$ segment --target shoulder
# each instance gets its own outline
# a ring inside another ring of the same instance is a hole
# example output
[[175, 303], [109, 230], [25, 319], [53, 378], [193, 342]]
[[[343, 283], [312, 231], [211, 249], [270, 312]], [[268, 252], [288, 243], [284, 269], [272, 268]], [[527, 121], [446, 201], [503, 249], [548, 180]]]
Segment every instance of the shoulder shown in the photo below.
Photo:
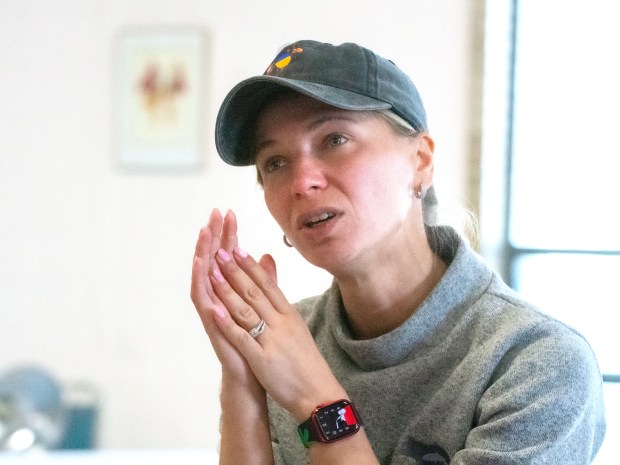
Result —
[[601, 376], [597, 361], [591, 346], [582, 334], [567, 324], [547, 314], [541, 309], [524, 300], [497, 277], [471, 310], [476, 314], [473, 328], [476, 335], [476, 342], [493, 350], [497, 357], [490, 385], [503, 392], [510, 392], [514, 395], [519, 392], [532, 394], [532, 390], [549, 394], [555, 393], [559, 402], [563, 399], [575, 407], [592, 395], [599, 396], [601, 387]]
[[[452, 263], [446, 294], [453, 297], [464, 289], [468, 289], [458, 303], [456, 311], [450, 314], [448, 325], [466, 346], [468, 351], [479, 354], [493, 355], [498, 368], [512, 366], [518, 362], [525, 365], [529, 363], [546, 365], [553, 368], [558, 372], [582, 375], [595, 380], [600, 377], [597, 363], [590, 345], [579, 332], [565, 323], [555, 318], [525, 299], [506, 284], [499, 275], [491, 270], [483, 259], [470, 249], [461, 245]], [[444, 297], [442, 303], [449, 301]]]
[[[490, 363], [488, 383], [478, 401], [476, 412], [476, 426], [469, 436], [471, 444], [483, 449], [496, 450], [504, 441], [504, 433], [511, 431], [523, 431], [514, 437], [514, 451], [527, 457], [531, 452], [537, 457], [548, 457], [550, 462], [563, 463], [585, 463], [600, 446], [605, 429], [601, 374], [594, 353], [586, 339], [572, 327], [548, 315], [542, 310], [525, 301], [500, 281], [495, 280], [472, 309], [477, 315], [473, 328], [476, 334], [474, 346], [479, 343], [484, 353], [493, 355], [487, 360], [479, 356], [480, 363]], [[570, 452], [574, 447], [581, 448], [569, 460]]]
[[550, 315], [543, 309], [526, 300], [504, 283], [499, 276], [495, 275], [492, 280], [487, 290], [475, 306], [477, 311], [481, 312], [487, 320], [493, 321], [498, 327], [525, 333], [534, 338], [552, 338], [565, 340], [569, 343], [588, 346], [587, 342], [581, 333], [566, 323]]
[[523, 299], [520, 295], [510, 288], [496, 274], [487, 289], [476, 303], [471, 308], [480, 333], [485, 333], [491, 337], [497, 339], [511, 340], [515, 343], [516, 349], [536, 343], [538, 348], [548, 354], [561, 354], [564, 359], [571, 353], [578, 354], [588, 360], [594, 360], [593, 353], [587, 341], [581, 333], [566, 323], [551, 316], [542, 309]]

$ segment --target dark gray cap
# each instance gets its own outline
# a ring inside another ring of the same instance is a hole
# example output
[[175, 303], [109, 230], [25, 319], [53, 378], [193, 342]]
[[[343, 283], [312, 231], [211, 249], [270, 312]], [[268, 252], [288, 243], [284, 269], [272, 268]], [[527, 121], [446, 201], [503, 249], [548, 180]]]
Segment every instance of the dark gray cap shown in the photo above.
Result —
[[285, 47], [272, 62], [263, 75], [252, 77], [241, 82], [232, 89], [225, 98], [218, 113], [215, 129], [215, 142], [219, 155], [227, 163], [239, 167], [254, 164], [252, 149], [255, 123], [262, 108], [274, 93], [283, 88], [291, 89], [338, 108], [350, 110], [390, 110], [408, 122], [415, 130], [422, 131], [427, 129], [426, 114], [419, 94], [411, 79], [392, 62], [357, 44], [347, 43], [336, 46], [330, 44], [307, 40], [302, 40]]

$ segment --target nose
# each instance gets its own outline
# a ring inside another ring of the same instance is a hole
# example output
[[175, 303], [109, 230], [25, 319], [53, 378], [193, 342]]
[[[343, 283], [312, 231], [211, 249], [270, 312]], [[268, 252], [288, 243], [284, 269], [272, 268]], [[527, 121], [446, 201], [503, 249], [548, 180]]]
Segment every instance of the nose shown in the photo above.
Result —
[[298, 158], [294, 164], [292, 176], [291, 189], [291, 194], [296, 197], [299, 198], [316, 193], [325, 188], [327, 182], [325, 176], [323, 163], [318, 159], [310, 155], [306, 155]]

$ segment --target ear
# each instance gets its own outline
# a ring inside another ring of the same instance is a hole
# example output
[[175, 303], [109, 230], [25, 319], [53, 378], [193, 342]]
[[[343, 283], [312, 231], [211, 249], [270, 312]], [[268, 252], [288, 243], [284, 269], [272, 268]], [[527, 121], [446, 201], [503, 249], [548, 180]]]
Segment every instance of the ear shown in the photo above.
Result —
[[415, 156], [415, 186], [417, 187], [421, 185], [428, 189], [433, 183], [434, 167], [434, 155], [435, 143], [428, 133], [422, 133], [417, 138], [417, 150]]

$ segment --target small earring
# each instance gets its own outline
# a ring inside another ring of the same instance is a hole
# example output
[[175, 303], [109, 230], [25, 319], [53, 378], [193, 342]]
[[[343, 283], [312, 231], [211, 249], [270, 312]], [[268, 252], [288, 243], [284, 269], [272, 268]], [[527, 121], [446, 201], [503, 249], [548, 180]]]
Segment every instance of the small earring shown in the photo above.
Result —
[[283, 241], [286, 246], [292, 249], [293, 245], [286, 236], [287, 235], [283, 234]]
[[423, 184], [421, 184], [419, 189], [414, 192], [415, 197], [418, 199], [423, 200], [426, 195], [427, 190]]

